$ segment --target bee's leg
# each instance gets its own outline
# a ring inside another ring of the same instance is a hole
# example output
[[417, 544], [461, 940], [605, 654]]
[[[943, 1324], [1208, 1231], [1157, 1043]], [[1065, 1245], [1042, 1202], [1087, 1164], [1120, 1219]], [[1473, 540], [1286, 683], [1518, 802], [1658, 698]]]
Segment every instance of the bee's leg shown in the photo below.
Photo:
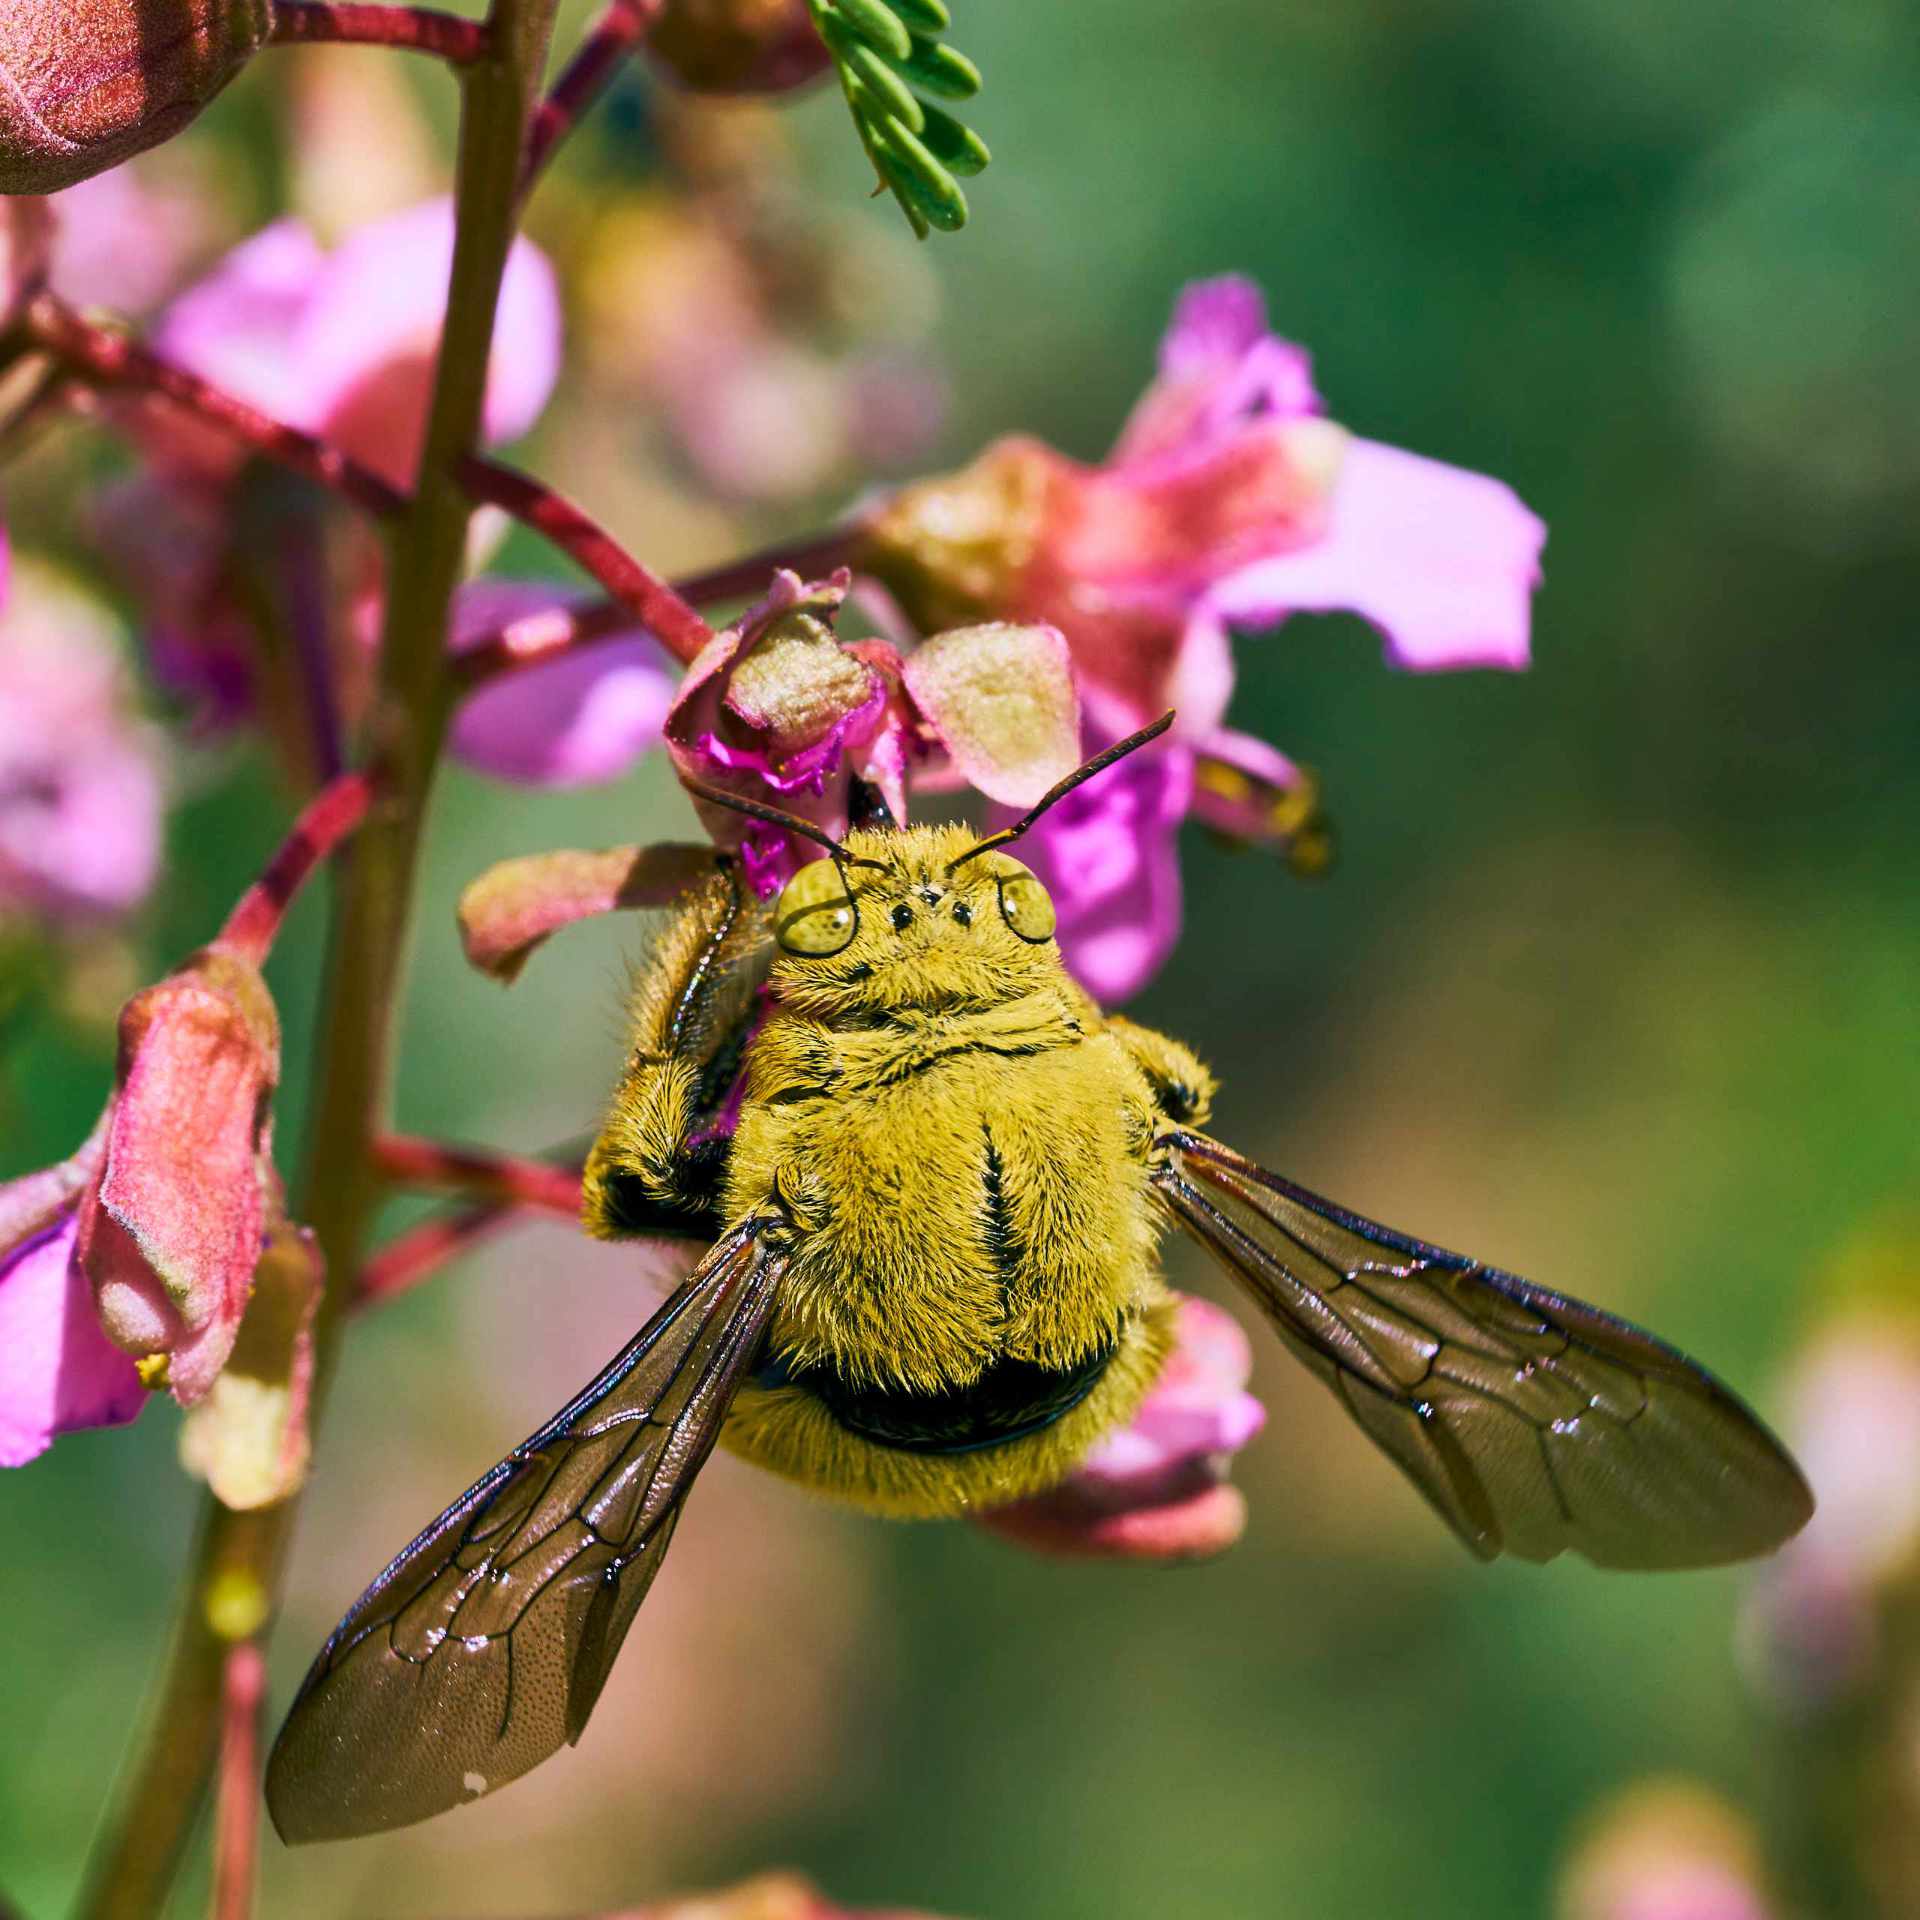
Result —
[[584, 1218], [589, 1231], [606, 1238], [669, 1235], [709, 1237], [716, 1231], [731, 1142], [727, 1108], [760, 1007], [759, 992], [768, 962], [767, 925], [745, 894], [737, 869], [730, 868], [691, 897], [667, 928], [649, 962], [636, 973], [632, 1007], [632, 1051], [603, 1128], [586, 1164]]
[[1171, 1038], [1119, 1016], [1105, 1016], [1105, 1029], [1120, 1042], [1148, 1082], [1155, 1105], [1163, 1116], [1182, 1125], [1201, 1125], [1206, 1121], [1217, 1085], [1214, 1075], [1189, 1048]]

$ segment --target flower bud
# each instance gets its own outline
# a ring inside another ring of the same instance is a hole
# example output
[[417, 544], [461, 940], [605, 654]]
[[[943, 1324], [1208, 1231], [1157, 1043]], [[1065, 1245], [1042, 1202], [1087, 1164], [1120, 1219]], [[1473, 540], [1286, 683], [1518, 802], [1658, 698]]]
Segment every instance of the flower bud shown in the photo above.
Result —
[[129, 1001], [121, 1016], [119, 1058], [101, 1175], [81, 1214], [78, 1253], [106, 1333], [121, 1349], [139, 1356], [167, 1354], [167, 1381], [183, 1406], [203, 1398], [228, 1360], [269, 1225], [271, 1100], [279, 1072], [279, 1022], [264, 980], [248, 962], [214, 947]]
[[812, 26], [805, 0], [668, 0], [645, 43], [649, 57], [687, 87], [704, 92], [737, 93], [778, 92], [804, 83], [826, 70], [829, 52]]
[[272, 27], [272, 0], [9, 0], [0, 13], [0, 194], [49, 193], [103, 171], [181, 131], [265, 41]]

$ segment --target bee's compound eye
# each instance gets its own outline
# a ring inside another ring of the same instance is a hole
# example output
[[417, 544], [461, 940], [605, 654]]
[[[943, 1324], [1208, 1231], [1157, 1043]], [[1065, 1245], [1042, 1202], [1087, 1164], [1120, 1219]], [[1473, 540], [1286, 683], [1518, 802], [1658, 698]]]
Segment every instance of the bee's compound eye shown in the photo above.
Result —
[[857, 914], [837, 864], [830, 858], [808, 863], [791, 878], [775, 903], [773, 916], [776, 940], [783, 951], [805, 957], [829, 957], [842, 951], [851, 943], [857, 928]]
[[1056, 925], [1055, 908], [1050, 896], [1037, 877], [1024, 869], [999, 876], [998, 887], [1002, 914], [1011, 930], [1021, 939], [1037, 945], [1053, 938]]

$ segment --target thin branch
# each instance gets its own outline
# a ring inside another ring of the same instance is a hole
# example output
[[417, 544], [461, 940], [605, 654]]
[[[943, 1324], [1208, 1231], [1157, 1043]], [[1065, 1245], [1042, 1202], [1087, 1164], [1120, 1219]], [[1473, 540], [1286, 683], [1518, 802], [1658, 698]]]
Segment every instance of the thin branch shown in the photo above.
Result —
[[755, 598], [765, 593], [775, 570], [786, 567], [804, 580], [821, 578], [855, 561], [861, 530], [857, 524], [847, 523], [820, 533], [777, 544], [705, 572], [675, 580], [673, 589], [686, 601], [697, 607], [734, 599]]
[[364, 821], [373, 797], [373, 785], [363, 773], [343, 775], [322, 789], [300, 814], [259, 880], [250, 887], [232, 911], [216, 943], [257, 965], [265, 961], [288, 907], [311, 874]]
[[95, 388], [155, 394], [257, 453], [347, 497], [376, 517], [392, 518], [406, 509], [406, 498], [377, 475], [320, 438], [267, 415], [187, 371], [166, 362], [132, 339], [94, 323], [51, 293], [42, 293], [29, 304], [24, 323], [34, 342], [56, 357], [69, 372]]
[[463, 690], [471, 690], [502, 675], [541, 664], [634, 628], [635, 615], [625, 603], [611, 599], [578, 608], [559, 605], [522, 616], [486, 633], [463, 648], [448, 664], [452, 677]]
[[223, 1696], [223, 1716], [216, 1802], [211, 1920], [248, 1920], [253, 1912], [258, 1854], [258, 1813], [260, 1802], [259, 1735], [266, 1688], [266, 1664], [258, 1642], [249, 1640], [233, 1646], [225, 1659]]
[[434, 56], [455, 65], [469, 65], [485, 57], [488, 42], [485, 24], [431, 9], [391, 4], [359, 4], [352, 0], [276, 0], [271, 38], [272, 44], [341, 43], [377, 45]]
[[609, 85], [651, 27], [662, 8], [663, 0], [611, 0], [584, 38], [534, 115], [523, 165], [521, 195], [529, 194], [556, 150]]
[[530, 1157], [462, 1147], [414, 1136], [382, 1135], [374, 1142], [374, 1163], [390, 1182], [411, 1186], [450, 1189], [477, 1198], [543, 1210], [577, 1221], [581, 1205], [580, 1170]]
[[435, 1216], [399, 1234], [363, 1262], [351, 1303], [356, 1310], [378, 1305], [424, 1281], [455, 1257], [474, 1249], [505, 1228], [531, 1217], [526, 1209], [503, 1203], [484, 1203]]
[[667, 581], [654, 574], [580, 508], [544, 484], [490, 459], [469, 455], [458, 461], [458, 476], [476, 501], [496, 506], [544, 535], [578, 564], [652, 631], [683, 663], [691, 662], [713, 637], [713, 630]]

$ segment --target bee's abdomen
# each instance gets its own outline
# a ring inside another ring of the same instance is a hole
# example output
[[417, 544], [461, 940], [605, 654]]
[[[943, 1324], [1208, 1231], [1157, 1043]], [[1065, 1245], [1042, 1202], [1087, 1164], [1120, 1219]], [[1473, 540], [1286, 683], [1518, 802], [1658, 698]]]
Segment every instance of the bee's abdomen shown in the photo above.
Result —
[[818, 1398], [843, 1428], [877, 1444], [919, 1453], [959, 1453], [1004, 1444], [1048, 1427], [1081, 1403], [1094, 1388], [1114, 1355], [1111, 1343], [1071, 1367], [1056, 1369], [1002, 1355], [969, 1385], [930, 1392], [850, 1383], [829, 1365], [789, 1371], [778, 1364], [758, 1375], [758, 1385], [800, 1387]]

